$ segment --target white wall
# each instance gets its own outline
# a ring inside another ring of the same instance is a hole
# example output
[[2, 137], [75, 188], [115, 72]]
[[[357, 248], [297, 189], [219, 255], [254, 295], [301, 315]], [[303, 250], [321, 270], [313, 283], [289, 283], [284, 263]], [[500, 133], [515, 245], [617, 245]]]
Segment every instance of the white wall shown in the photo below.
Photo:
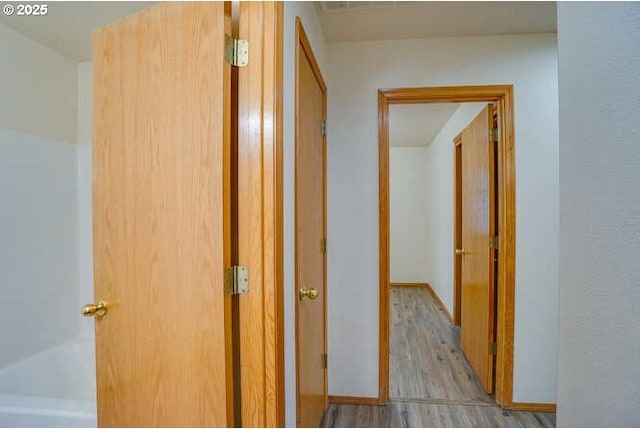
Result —
[[486, 103], [463, 103], [456, 111], [438, 133], [431, 143], [427, 147], [427, 163], [428, 181], [427, 194], [430, 201], [426, 215], [428, 220], [427, 233], [429, 237], [427, 252], [429, 275], [429, 283], [452, 315], [453, 313], [453, 250], [454, 204], [454, 147], [453, 140], [475, 117], [486, 105]]
[[76, 169], [77, 155], [75, 145], [8, 130], [0, 130], [0, 244], [0, 267], [2, 292], [0, 306], [0, 367], [16, 361], [71, 338], [77, 333], [80, 318], [77, 305], [77, 265], [76, 194], [77, 182]]
[[[78, 216], [77, 221], [78, 237], [78, 307], [94, 301], [93, 288], [93, 263], [92, 198], [92, 117], [92, 63], [88, 62], [78, 63], [78, 84], [77, 88], [78, 104], [77, 132], [78, 138], [78, 185], [77, 204]], [[81, 334], [91, 340], [94, 336], [94, 322], [85, 319], [81, 325]]]
[[0, 95], [0, 129], [7, 129], [64, 142], [75, 143], [76, 137], [76, 63], [53, 50], [18, 33], [0, 23]]
[[0, 298], [0, 367], [73, 337], [77, 332], [79, 324], [77, 301], [77, 232], [76, 228], [77, 154], [75, 145], [76, 133], [76, 66], [73, 61], [30, 39], [0, 24], [0, 147], [0, 267], [3, 294]]
[[429, 282], [429, 269], [428, 265], [429, 257], [427, 253], [430, 238], [427, 233], [428, 213], [431, 203], [427, 194], [428, 179], [427, 168], [427, 147], [390, 147], [389, 159], [390, 167], [390, 271], [391, 281], [395, 283]]
[[[300, 17], [321, 71], [325, 74], [326, 66], [326, 59], [324, 37], [316, 10], [313, 2], [302, 2], [286, 1], [284, 5], [284, 48], [283, 81], [284, 85], [283, 106], [284, 137], [283, 142], [283, 180], [284, 256], [284, 312], [285, 334], [285, 418], [287, 427], [295, 427], [296, 423], [295, 314], [295, 302], [294, 239], [294, 214], [295, 140], [294, 136], [295, 124], [295, 37], [296, 17]], [[331, 89], [327, 89], [329, 98]]]
[[558, 3], [560, 131], [560, 296], [558, 406], [557, 427], [603, 426], [608, 427], [638, 426], [640, 422], [640, 267], [640, 77], [640, 49], [640, 5], [636, 3]]
[[558, 215], [557, 52], [555, 34], [340, 43], [327, 45], [327, 80], [330, 93], [328, 108], [328, 193], [329, 381], [329, 392], [334, 395], [378, 396], [378, 192], [377, 89], [393, 87], [511, 83], [515, 85], [517, 247], [514, 381], [513, 400], [525, 402], [555, 402], [556, 393], [557, 335], [557, 247]]

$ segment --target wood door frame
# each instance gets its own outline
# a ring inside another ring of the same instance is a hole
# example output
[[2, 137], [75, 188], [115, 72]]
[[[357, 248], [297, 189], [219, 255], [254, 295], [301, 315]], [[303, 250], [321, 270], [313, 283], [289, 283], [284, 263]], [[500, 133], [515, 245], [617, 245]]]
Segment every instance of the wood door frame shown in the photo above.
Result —
[[[296, 16], [295, 57], [295, 145], [295, 172], [298, 168], [299, 140], [299, 60], [302, 55], [306, 55], [323, 94], [323, 116], [326, 121], [327, 109], [327, 90], [325, 82], [300, 18]], [[300, 411], [299, 373], [298, 326], [299, 300], [297, 295], [298, 263], [298, 239], [299, 235], [298, 214], [298, 185], [297, 174], [294, 172], [294, 193], [295, 197], [294, 212], [294, 234], [295, 238], [294, 251], [294, 279], [295, 323], [295, 345], [296, 367], [296, 422], [298, 422]], [[323, 253], [323, 304], [324, 326], [324, 351], [327, 352], [327, 252]], [[326, 220], [327, 171], [326, 170], [327, 148], [326, 134], [323, 138], [323, 228], [325, 238], [327, 229]], [[328, 371], [325, 367], [325, 409], [328, 404]]]
[[487, 85], [481, 86], [424, 87], [412, 88], [379, 89], [378, 94], [379, 189], [379, 282], [379, 299], [380, 303], [379, 334], [379, 404], [388, 403], [389, 389], [389, 287], [390, 281], [389, 236], [389, 104], [397, 104], [484, 102], [498, 104], [500, 123], [498, 153], [499, 242], [500, 254], [498, 268], [497, 293], [498, 297], [497, 316], [497, 342], [495, 399], [498, 405], [509, 409], [513, 404], [513, 369], [515, 290], [515, 150], [513, 85]]
[[[453, 139], [454, 149], [454, 244], [453, 249], [462, 248], [462, 214], [461, 210], [462, 190], [462, 173], [461, 169], [462, 165], [461, 151], [462, 147], [462, 132]], [[461, 276], [462, 260], [454, 254], [453, 259], [454, 274], [453, 275], [453, 315], [452, 320], [455, 326], [461, 326]]]
[[283, 250], [283, 6], [281, 2], [266, 1], [262, 2], [240, 2], [240, 16], [239, 37], [250, 41], [249, 62], [247, 66], [235, 69], [239, 83], [237, 97], [238, 119], [237, 156], [238, 174], [231, 186], [237, 186], [237, 225], [238, 243], [236, 264], [247, 265], [250, 270], [249, 293], [232, 298], [237, 299], [238, 330], [240, 381], [241, 397], [235, 397], [241, 403], [239, 411], [240, 419], [234, 424], [244, 427], [283, 427], [285, 423], [284, 368]]

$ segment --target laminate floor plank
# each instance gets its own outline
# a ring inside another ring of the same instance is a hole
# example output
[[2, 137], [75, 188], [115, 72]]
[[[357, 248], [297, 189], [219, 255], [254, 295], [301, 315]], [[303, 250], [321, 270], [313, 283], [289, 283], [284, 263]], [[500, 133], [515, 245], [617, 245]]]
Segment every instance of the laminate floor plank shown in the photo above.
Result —
[[391, 309], [390, 314], [390, 398], [397, 398], [467, 400], [493, 402], [492, 396], [487, 395], [459, 346], [459, 327], [453, 326], [427, 290], [415, 287], [393, 287], [390, 292]]
[[507, 427], [522, 428], [555, 427], [555, 414], [549, 413], [534, 413], [503, 410], [496, 405], [474, 405], [438, 404], [407, 402], [392, 402], [385, 406], [365, 405], [343, 405], [331, 404], [324, 417], [321, 427], [347, 427], [351, 428], [370, 427], [399, 427], [404, 428], [427, 427]]
[[459, 329], [452, 324], [427, 291], [416, 287], [391, 288], [390, 297], [391, 306], [390, 325], [390, 403], [384, 406], [331, 404], [323, 418], [322, 427], [550, 427], [555, 427], [555, 414], [508, 411], [500, 408], [484, 390], [459, 346]]

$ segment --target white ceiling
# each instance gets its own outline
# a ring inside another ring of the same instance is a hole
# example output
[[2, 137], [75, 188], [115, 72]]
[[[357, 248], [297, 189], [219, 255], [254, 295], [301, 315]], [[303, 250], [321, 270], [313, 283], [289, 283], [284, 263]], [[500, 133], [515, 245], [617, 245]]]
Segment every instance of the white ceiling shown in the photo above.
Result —
[[321, 12], [321, 20], [326, 42], [422, 38], [439, 37], [537, 33], [556, 33], [556, 2], [509, 2], [505, 1], [487, 2], [468, 2], [446, 1], [439, 2], [387, 1], [338, 1], [334, 2], [318, 2], [318, 8]]
[[92, 32], [101, 27], [125, 16], [139, 11], [156, 3], [150, 2], [112, 1], [99, 2], [48, 2], [48, 15], [28, 18], [16, 15], [8, 16], [0, 13], [0, 22], [29, 37], [53, 49], [79, 61], [86, 61], [91, 59]]
[[391, 147], [415, 147], [428, 146], [443, 126], [453, 114], [460, 104], [444, 103], [438, 104], [416, 104], [394, 105], [389, 105], [389, 143]]
[[[516, 33], [540, 33], [556, 31], [556, 2], [400, 2], [379, 1], [338, 2], [317, 2], [326, 42], [481, 35]], [[158, 2], [131, 1], [77, 2], [53, 2], [49, 3], [47, 15], [26, 19], [20, 16], [0, 14], [0, 22], [74, 59], [85, 61], [91, 59], [91, 35], [94, 30], [125, 16], [150, 6]]]

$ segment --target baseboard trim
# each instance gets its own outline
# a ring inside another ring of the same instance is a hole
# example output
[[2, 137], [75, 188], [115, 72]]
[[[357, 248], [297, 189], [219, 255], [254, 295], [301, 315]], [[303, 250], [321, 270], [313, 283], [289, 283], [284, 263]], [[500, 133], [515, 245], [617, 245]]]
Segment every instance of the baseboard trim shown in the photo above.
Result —
[[453, 317], [442, 301], [438, 295], [428, 282], [427, 284], [426, 282], [427, 287], [426, 288], [432, 296], [438, 305], [445, 315], [449, 320], [452, 325], [455, 325]]
[[507, 408], [511, 410], [518, 411], [536, 412], [549, 413], [555, 413], [557, 408], [556, 404], [552, 403], [539, 403], [517, 402], [512, 402]]
[[353, 405], [378, 405], [380, 400], [376, 397], [368, 397], [346, 396], [331, 396], [327, 397], [329, 402], [334, 404]]
[[429, 283], [418, 282], [402, 283], [396, 283], [392, 282], [391, 284], [390, 282], [390, 287], [413, 287], [430, 288], [430, 287]]

